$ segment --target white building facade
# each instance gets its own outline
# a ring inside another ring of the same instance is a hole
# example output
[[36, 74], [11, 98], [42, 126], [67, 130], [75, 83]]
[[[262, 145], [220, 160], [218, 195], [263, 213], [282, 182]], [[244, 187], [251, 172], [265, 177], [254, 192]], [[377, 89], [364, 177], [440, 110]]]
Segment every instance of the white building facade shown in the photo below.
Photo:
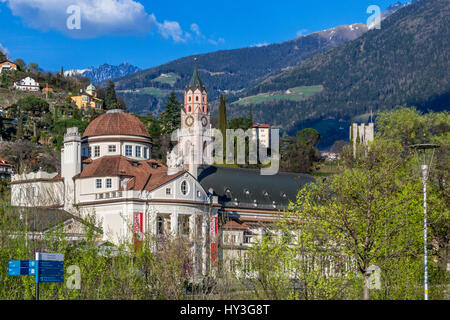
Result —
[[34, 78], [27, 77], [15, 83], [14, 84], [14, 89], [24, 91], [31, 91], [33, 92], [40, 91], [40, 84], [33, 79]]

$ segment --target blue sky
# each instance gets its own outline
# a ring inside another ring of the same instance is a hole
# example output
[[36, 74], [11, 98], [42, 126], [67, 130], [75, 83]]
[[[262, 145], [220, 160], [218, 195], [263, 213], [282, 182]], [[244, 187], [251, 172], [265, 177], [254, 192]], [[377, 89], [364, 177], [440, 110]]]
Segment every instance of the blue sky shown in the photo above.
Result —
[[[378, 5], [383, 11], [396, 0], [320, 0], [270, 1], [260, 0], [222, 1], [204, 0], [188, 1], [174, 0], [170, 1], [128, 0], [0, 0], [0, 45], [7, 50], [12, 60], [21, 58], [27, 62], [37, 62], [44, 70], [59, 71], [62, 65], [65, 70], [99, 65], [105, 63], [116, 65], [125, 61], [143, 68], [153, 67], [174, 59], [194, 54], [280, 42], [292, 39], [301, 34], [306, 34], [340, 25], [361, 22], [365, 23], [370, 15], [366, 11], [370, 5]], [[67, 13], [67, 7], [76, 4], [80, 10], [81, 24], [79, 30], [69, 30], [66, 25], [73, 9]]]

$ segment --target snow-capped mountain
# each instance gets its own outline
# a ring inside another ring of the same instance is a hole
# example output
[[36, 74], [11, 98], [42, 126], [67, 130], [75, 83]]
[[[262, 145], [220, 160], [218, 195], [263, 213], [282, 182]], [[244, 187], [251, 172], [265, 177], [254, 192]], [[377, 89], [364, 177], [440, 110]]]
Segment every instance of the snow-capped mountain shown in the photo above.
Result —
[[87, 77], [93, 83], [99, 83], [103, 81], [117, 78], [132, 74], [142, 69], [125, 62], [117, 66], [106, 64], [101, 65], [98, 67], [92, 67], [84, 69], [74, 69], [65, 71], [64, 74], [66, 76], [78, 76]]
[[[383, 20], [397, 11], [402, 8], [416, 1], [410, 1], [409, 3], [403, 4], [399, 1], [394, 4], [390, 5], [386, 10], [381, 13], [381, 21]], [[373, 20], [371, 24], [369, 26], [369, 30], [374, 28], [376, 24], [376, 20]]]

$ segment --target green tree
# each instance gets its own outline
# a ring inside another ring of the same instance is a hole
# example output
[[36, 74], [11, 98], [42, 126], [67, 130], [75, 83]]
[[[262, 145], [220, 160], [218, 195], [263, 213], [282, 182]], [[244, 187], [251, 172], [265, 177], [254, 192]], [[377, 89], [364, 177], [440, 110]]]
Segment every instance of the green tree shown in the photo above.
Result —
[[226, 137], [227, 121], [226, 100], [224, 96], [220, 95], [219, 109], [218, 128], [221, 131], [223, 139], [223, 154], [225, 158], [226, 152]]
[[18, 59], [13, 62], [17, 65], [19, 70], [21, 71], [25, 71], [26, 64], [24, 60], [22, 59]]
[[39, 68], [38, 64], [33, 62], [30, 62], [28, 65], [28, 70], [29, 68], [30, 72], [35, 73], [37, 73]]
[[20, 112], [24, 112], [28, 114], [29, 118], [33, 121], [33, 136], [37, 139], [37, 123], [40, 119], [44, 115], [49, 112], [49, 104], [44, 100], [40, 98], [33, 96], [29, 96], [20, 99], [17, 103], [17, 106]]
[[105, 93], [105, 101], [104, 99], [105, 109], [108, 110], [109, 110], [117, 108], [117, 102], [118, 102], [115, 89], [115, 84], [110, 79]]
[[336, 175], [331, 179], [311, 185], [299, 193], [297, 203], [290, 207], [291, 217], [303, 222], [297, 225], [304, 234], [308, 234], [315, 242], [325, 248], [339, 252], [353, 261], [352, 270], [362, 278], [363, 299], [370, 299], [369, 282], [369, 266], [376, 265], [383, 270], [390, 264], [407, 257], [414, 257], [421, 253], [421, 217], [420, 198], [416, 197], [420, 189], [419, 183], [411, 179], [411, 165], [404, 156], [400, 145], [380, 141], [371, 145], [365, 157], [357, 158], [353, 166], [346, 169], [342, 174]]
[[165, 111], [160, 114], [161, 134], [170, 134], [181, 126], [181, 110], [182, 106], [180, 102], [177, 100], [176, 95], [173, 90], [168, 97], [165, 106]]

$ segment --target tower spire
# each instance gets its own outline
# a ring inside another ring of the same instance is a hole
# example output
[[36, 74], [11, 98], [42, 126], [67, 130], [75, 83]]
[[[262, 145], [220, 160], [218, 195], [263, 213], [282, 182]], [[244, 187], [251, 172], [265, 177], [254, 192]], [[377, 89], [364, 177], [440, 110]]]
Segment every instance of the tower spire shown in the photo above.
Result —
[[203, 84], [199, 77], [197, 65], [198, 58], [196, 57], [194, 57], [194, 70], [190, 83], [189, 82], [188, 88], [192, 89], [196, 89], [198, 88], [202, 90], [204, 90], [205, 89]]

